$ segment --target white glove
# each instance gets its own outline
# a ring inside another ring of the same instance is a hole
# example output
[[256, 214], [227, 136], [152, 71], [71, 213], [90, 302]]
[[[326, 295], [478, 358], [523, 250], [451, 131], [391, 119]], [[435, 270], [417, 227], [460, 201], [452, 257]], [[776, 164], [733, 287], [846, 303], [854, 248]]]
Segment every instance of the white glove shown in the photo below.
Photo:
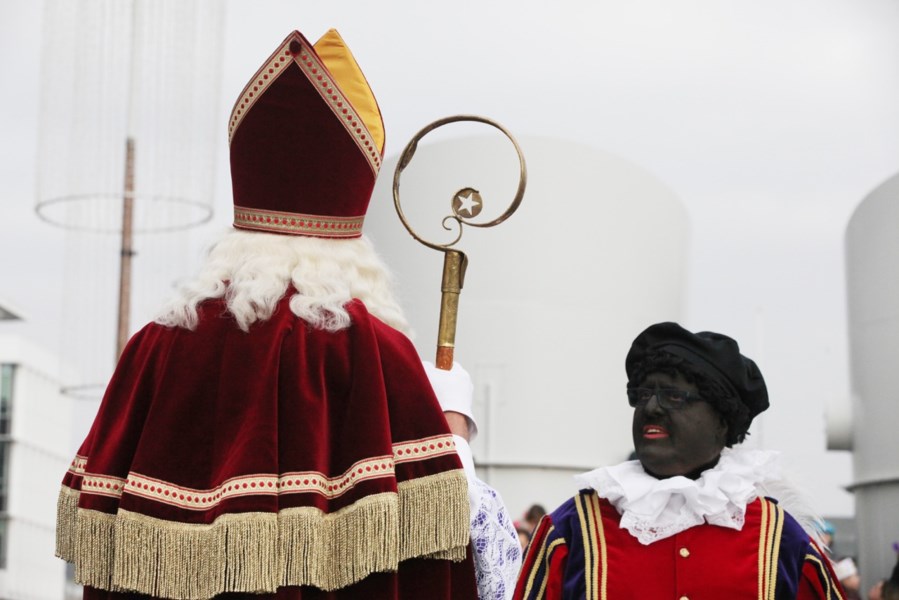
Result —
[[451, 371], [439, 370], [431, 361], [422, 361], [426, 373], [441, 407], [444, 412], [452, 411], [464, 415], [467, 419], [469, 427], [469, 440], [474, 440], [477, 433], [477, 424], [474, 418], [472, 409], [474, 386], [469, 373], [455, 361]]

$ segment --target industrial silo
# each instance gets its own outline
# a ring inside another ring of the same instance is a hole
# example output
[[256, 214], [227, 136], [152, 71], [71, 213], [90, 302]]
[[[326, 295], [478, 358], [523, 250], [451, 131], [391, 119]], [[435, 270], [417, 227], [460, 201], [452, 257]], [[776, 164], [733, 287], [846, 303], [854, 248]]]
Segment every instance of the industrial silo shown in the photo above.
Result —
[[899, 438], [895, 431], [899, 418], [899, 398], [896, 391], [896, 374], [899, 361], [899, 174], [882, 184], [865, 198], [851, 217], [845, 237], [852, 394], [852, 439], [856, 517], [858, 530], [860, 567], [865, 589], [879, 579], [888, 576], [897, 558], [891, 545], [899, 540]]

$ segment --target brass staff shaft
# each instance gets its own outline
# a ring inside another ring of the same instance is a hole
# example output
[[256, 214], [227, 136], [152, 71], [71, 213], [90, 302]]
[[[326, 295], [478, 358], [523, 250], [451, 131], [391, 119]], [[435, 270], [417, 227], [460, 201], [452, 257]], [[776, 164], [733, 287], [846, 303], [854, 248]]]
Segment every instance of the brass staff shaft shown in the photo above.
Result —
[[120, 357], [129, 338], [129, 325], [131, 305], [132, 259], [134, 254], [133, 243], [133, 224], [135, 143], [133, 137], [127, 137], [126, 142], [126, 157], [121, 237], [120, 277], [116, 345], [116, 359]]
[[467, 261], [466, 255], [462, 252], [454, 250], [446, 250], [445, 255], [441, 289], [442, 293], [439, 321], [437, 351], [435, 363], [438, 368], [444, 370], [452, 370], [459, 297], [463, 284]]

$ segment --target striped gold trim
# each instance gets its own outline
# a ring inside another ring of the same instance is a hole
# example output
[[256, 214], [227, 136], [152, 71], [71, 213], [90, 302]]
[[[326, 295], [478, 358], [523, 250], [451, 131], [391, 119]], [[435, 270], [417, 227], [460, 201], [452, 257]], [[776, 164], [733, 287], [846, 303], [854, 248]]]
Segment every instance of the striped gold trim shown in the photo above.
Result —
[[607, 553], [607, 549], [601, 511], [601, 504], [598, 495], [594, 493], [590, 496], [591, 510], [590, 514], [596, 528], [595, 533], [598, 540], [600, 568], [600, 576], [599, 583], [600, 587], [599, 594], [601, 600], [606, 600], [607, 596], [607, 578], [608, 574]]
[[581, 526], [585, 553], [585, 598], [589, 600], [607, 600], [607, 551], [601, 512], [601, 503], [597, 494], [592, 493], [588, 496], [578, 495], [576, 501], [576, 506]]
[[826, 599], [830, 600], [833, 594], [837, 600], [844, 600], [843, 596], [840, 593], [838, 588], [833, 587], [830, 575], [827, 569], [824, 565], [820, 557], [813, 554], [806, 554], [805, 560], [815, 562], [819, 572], [819, 576], [825, 581], [826, 593]]
[[312, 471], [287, 473], [279, 476], [269, 475], [250, 475], [229, 479], [213, 489], [200, 490], [178, 486], [156, 479], [133, 473], [129, 474], [127, 485], [123, 491], [149, 499], [192, 510], [207, 510], [230, 498], [251, 495], [280, 495], [302, 493], [316, 493], [329, 499], [337, 498], [349, 491], [358, 483], [369, 480], [395, 476], [392, 458], [384, 456], [359, 461], [342, 474], [334, 477], [329, 477], [320, 472]]
[[335, 80], [329, 70], [321, 60], [315, 50], [310, 47], [305, 40], [301, 39], [302, 51], [296, 55], [295, 61], [332, 111], [346, 129], [369, 164], [374, 175], [378, 174], [381, 164], [381, 155], [364, 121]]
[[772, 600], [775, 598], [777, 579], [777, 570], [784, 520], [784, 510], [778, 505], [772, 502], [771, 507], [775, 517], [774, 530], [770, 545], [769, 588], [769, 595]]
[[540, 588], [536, 597], [539, 599], [544, 598], [546, 592], [546, 588], [549, 578], [549, 566], [548, 562], [550, 559], [555, 548], [564, 544], [564, 539], [556, 539], [547, 546], [547, 568], [541, 582]]
[[67, 471], [75, 475], [82, 475], [87, 461], [87, 457], [76, 455]]
[[369, 480], [395, 476], [395, 464], [425, 460], [457, 452], [451, 433], [392, 444], [392, 455], [367, 458], [358, 461], [341, 474], [334, 476], [315, 471], [291, 472], [278, 475], [270, 474], [252, 474], [231, 478], [210, 489], [199, 489], [186, 487], [134, 472], [129, 473], [126, 479], [88, 473], [84, 473], [81, 488], [82, 493], [100, 495], [117, 498], [126, 493], [185, 509], [199, 511], [209, 510], [231, 498], [250, 495], [279, 495], [303, 493], [315, 493], [330, 499], [339, 497], [351, 490], [359, 483]]
[[585, 600], [596, 600], [596, 594], [594, 588], [594, 582], [598, 580], [598, 575], [596, 559], [597, 552], [596, 543], [590, 526], [588, 520], [588, 514], [589, 508], [584, 505], [584, 499], [582, 495], [577, 494], [575, 504], [576, 508], [583, 540], [584, 554]]
[[364, 216], [350, 217], [325, 216], [273, 211], [261, 209], [241, 207], [234, 205], [234, 226], [240, 228], [271, 232], [334, 238], [352, 238], [361, 236]]
[[784, 510], [774, 502], [765, 498], [759, 498], [761, 513], [759, 548], [759, 599], [764, 600], [774, 600], [777, 584], [777, 569], [784, 519]]
[[[548, 545], [542, 543], [534, 560], [534, 568], [532, 569], [525, 590], [524, 597], [529, 598], [534, 586], [536, 575], [540, 570], [539, 566], [545, 559], [547, 562], [547, 566], [540, 589], [540, 594], [538, 598], [544, 593], [548, 571], [548, 562], [554, 548], [565, 541], [561, 539], [552, 542]], [[554, 527], [550, 526], [543, 539], [546, 540], [554, 531]]]
[[76, 582], [106, 590], [129, 591], [181, 600], [207, 598], [226, 592], [270, 593], [285, 585], [310, 585], [329, 591], [350, 585], [374, 572], [393, 571], [406, 558], [435, 556], [455, 560], [465, 559], [469, 537], [469, 509], [465, 474], [458, 469], [400, 483], [397, 492], [370, 495], [330, 515], [312, 507], [286, 509], [276, 513], [239, 513], [223, 515], [209, 524], [190, 524], [168, 521], [120, 509], [115, 515], [77, 507], [79, 493], [64, 486], [60, 493], [57, 533], [57, 555], [76, 564]]
[[83, 492], [98, 495], [117, 498], [121, 496], [126, 484], [126, 480], [121, 478], [99, 474], [93, 474], [85, 472], [82, 479], [81, 488]]
[[451, 434], [437, 436], [393, 444], [393, 459], [395, 463], [402, 463], [428, 459], [449, 454], [456, 453], [455, 442]]
[[767, 562], [766, 557], [768, 549], [768, 541], [770, 538], [768, 530], [768, 502], [763, 497], [760, 501], [760, 509], [761, 513], [760, 520], [760, 528], [758, 548], [758, 596], [759, 600], [768, 600], [769, 594], [767, 589], [768, 579], [766, 571]]
[[242, 121], [251, 108], [267, 89], [292, 62], [288, 48], [293, 35], [292, 33], [282, 44], [267, 60], [246, 85], [235, 103], [229, 120], [228, 137], [229, 144]]

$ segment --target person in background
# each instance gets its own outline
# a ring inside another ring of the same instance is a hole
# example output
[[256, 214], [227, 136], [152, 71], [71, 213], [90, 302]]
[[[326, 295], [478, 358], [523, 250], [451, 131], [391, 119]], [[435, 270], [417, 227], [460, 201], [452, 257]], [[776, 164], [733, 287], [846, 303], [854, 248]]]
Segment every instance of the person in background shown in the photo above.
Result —
[[852, 557], [842, 557], [833, 551], [837, 533], [836, 528], [833, 523], [827, 520], [823, 520], [819, 524], [822, 550], [831, 561], [834, 572], [846, 593], [846, 600], [860, 600], [861, 596], [860, 586], [861, 582], [856, 563]]
[[861, 591], [860, 593], [861, 582], [858, 570], [854, 560], [850, 557], [845, 557], [832, 563], [834, 572], [846, 594], [846, 600], [861, 600]]
[[361, 229], [384, 151], [384, 129], [377, 103], [359, 67], [338, 33], [332, 29], [313, 45], [295, 30], [276, 49], [241, 92], [228, 121], [235, 228], [213, 247], [199, 276], [128, 342], [108, 386], [95, 421], [63, 481], [58, 504], [57, 555], [73, 563], [86, 599], [167, 598], [291, 599], [500, 598], [510, 594], [521, 552], [500, 497], [474, 477], [467, 442], [477, 427], [471, 414], [471, 379], [461, 367], [429, 376], [406, 333], [408, 325], [393, 295], [388, 273]]
[[524, 552], [529, 544], [531, 539], [532, 529], [522, 524], [516, 525], [516, 530], [518, 538], [522, 552]]
[[582, 491], [541, 520], [528, 548], [515, 593], [515, 598], [607, 598], [622, 599], [677, 598], [693, 600], [745, 597], [782, 600], [843, 598], [843, 592], [814, 534], [814, 517], [787, 508], [798, 495], [779, 478], [776, 453], [740, 448], [753, 418], [769, 406], [764, 379], [754, 362], [741, 354], [736, 340], [714, 332], [692, 333], [673, 322], [652, 325], [635, 338], [625, 360], [628, 404], [634, 409], [631, 429], [638, 459], [578, 476]]
[[897, 552], [897, 562], [893, 569], [889, 578], [880, 581], [870, 588], [867, 596], [868, 600], [899, 600], [899, 543], [895, 543], [892, 548]]
[[546, 509], [540, 504], [533, 504], [524, 512], [523, 521], [524, 526], [528, 528], [529, 532], [533, 532], [539, 522], [546, 514]]

